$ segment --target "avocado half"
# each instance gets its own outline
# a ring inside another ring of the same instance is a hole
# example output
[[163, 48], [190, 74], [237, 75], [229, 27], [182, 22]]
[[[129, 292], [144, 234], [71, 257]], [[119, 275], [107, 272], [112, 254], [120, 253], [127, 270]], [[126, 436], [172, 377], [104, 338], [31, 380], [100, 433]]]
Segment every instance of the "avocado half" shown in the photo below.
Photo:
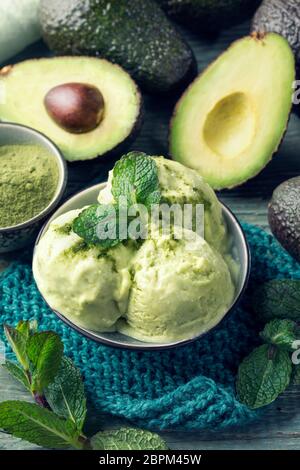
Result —
[[200, 172], [208, 183], [215, 189], [229, 188], [239, 185], [258, 174], [271, 159], [273, 154], [278, 148], [286, 129], [292, 104], [292, 87], [295, 77], [295, 63], [293, 53], [286, 39], [277, 34], [270, 33], [260, 36], [255, 34], [237, 41], [213, 63], [190, 85], [177, 104], [172, 118], [170, 132], [170, 153], [174, 159]]
[[[287, 39], [294, 53], [296, 61], [297, 79], [300, 79], [300, 0], [264, 0], [258, 9], [252, 21], [251, 30], [253, 32], [272, 32], [280, 34]], [[294, 103], [295, 105], [294, 110], [300, 113], [300, 105], [298, 101]], [[296, 98], [300, 96], [298, 92]]]
[[[0, 88], [5, 99], [0, 101], [0, 119], [29, 126], [43, 133], [56, 143], [62, 152], [66, 160], [71, 161], [91, 160], [99, 156], [104, 156], [122, 145], [129, 143], [136, 134], [141, 122], [141, 110], [142, 104], [141, 95], [135, 82], [121, 67], [103, 59], [78, 56], [80, 57], [63, 57], [28, 60], [12, 66], [4, 67], [0, 72]], [[99, 90], [103, 98], [104, 104], [103, 115], [98, 125], [88, 132], [74, 133], [62, 128], [49, 114], [45, 105], [45, 98], [49, 92], [55, 88], [68, 83], [86, 84]]]

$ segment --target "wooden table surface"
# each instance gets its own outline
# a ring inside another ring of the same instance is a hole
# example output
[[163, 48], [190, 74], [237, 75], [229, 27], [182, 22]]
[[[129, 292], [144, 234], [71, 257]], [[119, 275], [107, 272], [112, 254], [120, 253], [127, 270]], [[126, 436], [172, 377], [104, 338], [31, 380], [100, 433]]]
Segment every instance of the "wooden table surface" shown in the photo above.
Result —
[[[199, 450], [214, 449], [300, 449], [300, 387], [295, 387], [290, 389], [272, 405], [267, 408], [263, 417], [257, 424], [246, 427], [238, 428], [219, 433], [213, 432], [177, 432], [171, 431], [161, 433], [168, 443], [171, 449], [195, 449]], [[300, 174], [300, 120], [296, 115], [292, 114], [287, 133], [281, 149], [268, 166], [260, 175], [239, 188], [229, 191], [223, 191], [219, 195], [241, 220], [247, 221], [268, 229], [266, 212], [267, 204], [275, 187], [284, 180]], [[141, 133], [132, 148], [145, 151], [154, 154], [167, 154], [167, 144], [168, 124], [174, 103], [162, 98], [146, 97], [145, 102], [146, 109], [144, 126]], [[223, 33], [214, 41], [207, 41], [201, 40], [194, 35], [184, 32], [195, 52], [197, 57], [200, 71], [224, 50], [233, 40], [246, 34], [249, 29], [249, 24], [244, 24]], [[5, 370], [0, 371], [0, 400], [13, 399], [28, 399], [22, 388], [6, 375]], [[120, 424], [120, 420], [107, 416], [93, 414], [89, 419], [89, 428], [94, 429], [116, 427]], [[0, 449], [26, 449], [34, 447], [0, 432]], [[89, 184], [87, 175], [82, 175], [71, 169], [70, 176], [69, 193]], [[47, 54], [46, 48], [39, 44], [30, 48], [15, 60], [27, 57], [41, 56]], [[102, 165], [93, 176], [98, 175], [98, 181], [105, 179], [110, 162]], [[13, 254], [0, 260], [0, 269], [4, 269], [7, 264], [14, 258]]]

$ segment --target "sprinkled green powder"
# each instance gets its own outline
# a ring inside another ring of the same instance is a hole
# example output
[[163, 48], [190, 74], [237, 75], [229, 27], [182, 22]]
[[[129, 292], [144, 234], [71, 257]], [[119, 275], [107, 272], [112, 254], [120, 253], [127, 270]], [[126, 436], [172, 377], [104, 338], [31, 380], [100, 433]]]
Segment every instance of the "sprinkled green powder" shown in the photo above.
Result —
[[53, 156], [42, 147], [35, 145], [6, 145], [0, 147], [0, 226], [2, 228], [16, 225], [29, 220], [40, 213], [47, 207], [54, 197], [57, 188], [59, 177], [59, 173], [58, 166]]

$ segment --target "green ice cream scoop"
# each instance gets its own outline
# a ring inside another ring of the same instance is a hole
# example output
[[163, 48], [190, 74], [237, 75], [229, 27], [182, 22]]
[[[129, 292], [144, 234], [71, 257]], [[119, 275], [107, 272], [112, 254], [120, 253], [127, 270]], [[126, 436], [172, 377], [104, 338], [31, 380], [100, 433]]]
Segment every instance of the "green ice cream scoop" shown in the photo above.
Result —
[[151, 239], [146, 240], [136, 255], [132, 268], [133, 278], [126, 319], [118, 322], [117, 328], [123, 333], [142, 341], [153, 342], [168, 342], [191, 338], [208, 330], [218, 323], [225, 314], [233, 301], [234, 293], [234, 288], [228, 267], [220, 254], [208, 245], [206, 241], [195, 233], [185, 230], [183, 239], [173, 239], [177, 231], [175, 226], [173, 235], [160, 235], [153, 230]]
[[81, 210], [74, 210], [60, 216], [51, 223], [46, 233], [40, 240], [36, 248], [33, 265], [34, 276], [40, 291], [51, 308], [59, 312], [79, 326], [97, 331], [115, 331], [115, 324], [122, 314], [126, 312], [131, 280], [129, 270], [130, 260], [132, 256], [133, 248], [121, 244], [109, 250], [103, 250], [99, 247], [90, 247], [72, 231], [71, 224]]
[[224, 251], [226, 244], [226, 230], [223, 219], [221, 206], [212, 188], [206, 183], [198, 172], [172, 160], [168, 160], [163, 157], [156, 157], [155, 160], [158, 170], [158, 174], [162, 197], [162, 201], [171, 204], [204, 204], [204, 237], [206, 241], [219, 251]]

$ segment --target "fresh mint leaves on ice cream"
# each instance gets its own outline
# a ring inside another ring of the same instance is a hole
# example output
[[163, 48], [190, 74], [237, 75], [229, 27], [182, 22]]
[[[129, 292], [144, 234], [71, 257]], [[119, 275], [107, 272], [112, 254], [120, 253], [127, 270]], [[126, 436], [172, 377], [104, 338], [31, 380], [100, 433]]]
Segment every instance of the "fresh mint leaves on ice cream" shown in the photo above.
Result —
[[[160, 202], [171, 205], [176, 203], [181, 205], [188, 204], [204, 204], [204, 223], [205, 239], [218, 250], [222, 250], [226, 244], [226, 231], [223, 220], [221, 206], [214, 192], [208, 184], [206, 184], [200, 174], [196, 171], [186, 167], [180, 163], [165, 159], [164, 157], [150, 157], [156, 166], [158, 181], [158, 190], [160, 194]], [[98, 202], [104, 204], [111, 204], [115, 202], [114, 193], [112, 186], [115, 169], [109, 173], [108, 185], [100, 192]]]
[[112, 205], [117, 203], [116, 199], [123, 194], [128, 200], [128, 195], [138, 202], [150, 199], [170, 204], [205, 204], [205, 239], [189, 230], [183, 228], [183, 237], [178, 240], [179, 227], [173, 226], [170, 234], [164, 234], [150, 221], [148, 226], [150, 234], [146, 240], [119, 240], [118, 244], [107, 245], [99, 243], [91, 243], [88, 221], [88, 209], [71, 211], [53, 221], [37, 246], [33, 269], [38, 287], [51, 308], [58, 311], [76, 324], [89, 329], [101, 332], [117, 331], [146, 342], [166, 342], [183, 340], [207, 331], [219, 322], [231, 306], [234, 298], [235, 288], [231, 273], [230, 242], [223, 219], [221, 206], [215, 194], [196, 171], [160, 157], [149, 157], [137, 152], [140, 162], [133, 160], [133, 152], [124, 157], [110, 174], [107, 186], [99, 195], [99, 204]]

